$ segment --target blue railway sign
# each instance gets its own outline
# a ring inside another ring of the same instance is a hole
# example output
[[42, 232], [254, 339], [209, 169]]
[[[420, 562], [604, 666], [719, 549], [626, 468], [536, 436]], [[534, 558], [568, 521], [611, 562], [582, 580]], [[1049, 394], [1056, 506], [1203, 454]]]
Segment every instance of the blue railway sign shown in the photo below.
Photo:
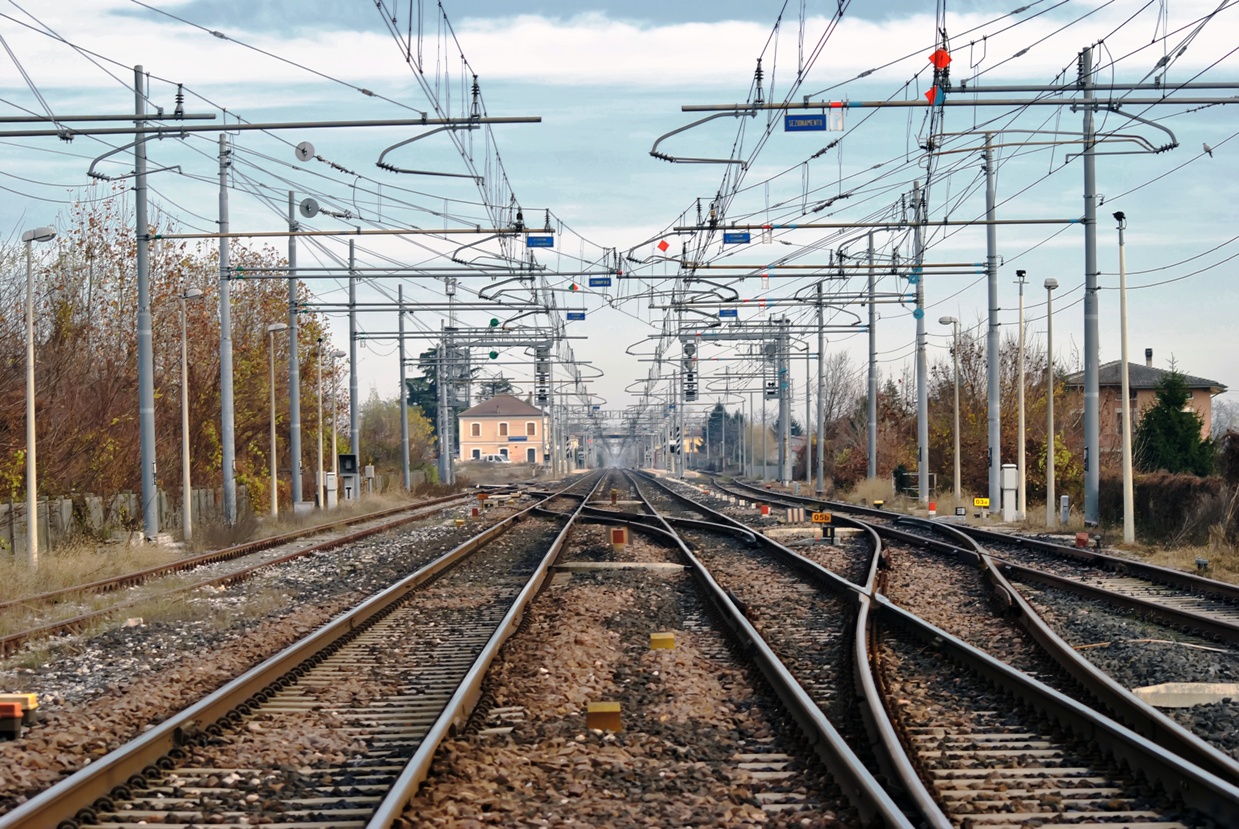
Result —
[[802, 115], [804, 114], [792, 115], [785, 115], [784, 127], [786, 132], [817, 131], [827, 131], [827, 120], [825, 114]]

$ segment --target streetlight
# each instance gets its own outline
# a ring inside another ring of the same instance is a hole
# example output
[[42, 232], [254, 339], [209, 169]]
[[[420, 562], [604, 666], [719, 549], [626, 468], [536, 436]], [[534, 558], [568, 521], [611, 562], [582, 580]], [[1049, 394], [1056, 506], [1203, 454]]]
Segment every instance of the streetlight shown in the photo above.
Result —
[[34, 325], [33, 277], [32, 264], [32, 241], [47, 242], [55, 238], [56, 234], [54, 228], [44, 226], [25, 231], [21, 237], [25, 247], [26, 271], [26, 344], [27, 348], [26, 363], [26, 398], [27, 486], [27, 563], [33, 569], [38, 563], [37, 478], [35, 418]]
[[186, 301], [202, 297], [202, 289], [188, 288], [180, 296], [181, 351], [182, 464], [182, 490], [183, 494], [182, 515], [183, 541], [188, 543], [192, 537], [192, 492], [190, 456], [187, 338], [187, 324]]
[[1112, 214], [1118, 224], [1120, 289], [1121, 348], [1122, 441], [1123, 487], [1123, 534], [1124, 542], [1130, 544], [1135, 541], [1134, 526], [1134, 506], [1130, 401], [1126, 296], [1125, 254], [1124, 233], [1127, 219], [1122, 211]]
[[346, 352], [339, 350], [332, 352], [332, 370], [331, 387], [330, 408], [332, 428], [332, 463], [333, 473], [338, 474], [338, 447], [336, 431], [337, 421], [336, 392], [337, 380], [335, 370], [335, 361], [348, 356]]
[[1017, 270], [1016, 274], [1019, 287], [1018, 371], [1019, 381], [1017, 393], [1017, 451], [1018, 481], [1016, 518], [1022, 521], [1026, 515], [1026, 465], [1025, 398], [1025, 321], [1024, 290], [1026, 270]]
[[317, 429], [318, 435], [317, 450], [316, 502], [320, 510], [326, 508], [324, 493], [325, 489], [323, 455], [323, 411], [322, 378], [323, 340], [321, 336], [317, 340], [318, 352], [316, 361], [317, 375], [317, 398], [318, 408]]
[[954, 498], [957, 507], [961, 497], [960, 444], [959, 403], [959, 320], [953, 316], [942, 316], [938, 322], [943, 325], [951, 325], [953, 330], [953, 344], [952, 349], [954, 360]]
[[1047, 293], [1047, 451], [1046, 469], [1047, 527], [1052, 528], [1056, 526], [1055, 496], [1055, 456], [1056, 446], [1054, 426], [1054, 393], [1055, 389], [1053, 348], [1052, 343], [1052, 292], [1059, 286], [1055, 278], [1048, 278], [1043, 282]]
[[275, 403], [276, 390], [275, 385], [275, 364], [274, 337], [275, 333], [286, 330], [289, 326], [285, 323], [271, 323], [266, 328], [269, 340], [270, 386], [270, 476], [271, 502], [271, 517], [278, 517], [278, 494]]

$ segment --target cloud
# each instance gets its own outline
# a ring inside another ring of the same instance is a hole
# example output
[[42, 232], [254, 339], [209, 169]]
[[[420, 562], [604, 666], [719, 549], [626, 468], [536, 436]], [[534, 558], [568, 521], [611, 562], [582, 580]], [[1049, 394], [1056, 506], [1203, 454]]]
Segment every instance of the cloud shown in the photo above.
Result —
[[[692, 90], [731, 90], [732, 99], [746, 92], [771, 33], [771, 24], [736, 20], [661, 24], [615, 19], [597, 11], [564, 19], [526, 14], [503, 18], [463, 18], [454, 28], [471, 66], [484, 81], [532, 82], [548, 88], [560, 86], [635, 86], [693, 96]], [[75, 0], [39, 10], [40, 19], [67, 39], [120, 62], [111, 68], [126, 81], [125, 67], [140, 63], [157, 75], [207, 89], [312, 84], [323, 82], [306, 71], [167, 18], [115, 0]], [[1103, 38], [1109, 55], [1119, 56], [1148, 45], [1154, 34], [1154, 17], [1112, 32], [1130, 10], [1106, 8], [1068, 28], [1063, 17], [1044, 16], [992, 25], [990, 15], [958, 14], [949, 17], [950, 31], [955, 32], [953, 78], [958, 81], [985, 69], [1009, 78], [1050, 78], [1063, 69], [1073, 71], [1078, 45]], [[332, 76], [416, 102], [422, 96], [391, 35], [332, 26], [317, 29], [298, 28], [293, 36], [277, 30], [224, 29], [223, 34]], [[873, 69], [872, 80], [902, 81], [919, 72], [926, 79], [927, 56], [933, 47], [935, 23], [931, 14], [910, 14], [879, 22], [849, 17], [836, 29], [806, 77], [804, 91], [819, 91]], [[0, 29], [40, 86], [71, 88], [116, 84], [68, 47], [2, 19]], [[778, 42], [766, 48], [763, 63], [766, 84], [784, 91], [797, 70], [799, 27], [793, 20], [780, 27]], [[1173, 74], [1200, 67], [1228, 48], [1224, 15], [1214, 20], [1193, 42]], [[443, 52], [450, 57], [436, 70], [436, 42], [430, 36], [425, 45], [427, 83], [434, 83], [436, 71], [455, 84], [465, 80], [454, 43]], [[1176, 5], [1172, 30], [1213, 9], [1195, 1]], [[805, 22], [805, 53], [809, 54], [828, 24], [825, 17], [811, 17]], [[1131, 60], [1130, 67], [1148, 71], [1164, 51], [1153, 47]], [[1176, 45], [1186, 33], [1169, 39]], [[1082, 15], [1077, 3], [1071, 13]]]

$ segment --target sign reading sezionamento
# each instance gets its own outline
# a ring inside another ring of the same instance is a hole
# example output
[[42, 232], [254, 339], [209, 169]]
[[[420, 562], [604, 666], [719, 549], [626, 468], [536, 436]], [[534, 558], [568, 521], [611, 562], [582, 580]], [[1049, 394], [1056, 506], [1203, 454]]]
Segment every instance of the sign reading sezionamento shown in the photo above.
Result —
[[785, 115], [785, 132], [804, 131], [827, 131], [827, 120], [825, 114], [815, 114], [813, 115]]

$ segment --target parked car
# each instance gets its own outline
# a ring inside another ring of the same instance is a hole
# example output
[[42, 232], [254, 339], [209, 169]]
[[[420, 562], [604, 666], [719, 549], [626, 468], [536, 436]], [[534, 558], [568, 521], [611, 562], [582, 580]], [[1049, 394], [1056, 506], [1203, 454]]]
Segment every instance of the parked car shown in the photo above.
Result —
[[511, 463], [511, 459], [506, 455], [494, 454], [482, 456], [480, 460], [485, 463]]

